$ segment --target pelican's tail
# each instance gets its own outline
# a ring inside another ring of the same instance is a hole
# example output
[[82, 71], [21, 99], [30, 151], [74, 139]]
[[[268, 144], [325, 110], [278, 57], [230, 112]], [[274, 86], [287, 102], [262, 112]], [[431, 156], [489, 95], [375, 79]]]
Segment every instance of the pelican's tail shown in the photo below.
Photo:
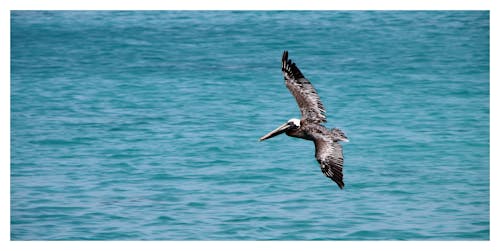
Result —
[[349, 142], [348, 138], [347, 137], [343, 131], [338, 128], [334, 128], [331, 130], [334, 141], [340, 141]]

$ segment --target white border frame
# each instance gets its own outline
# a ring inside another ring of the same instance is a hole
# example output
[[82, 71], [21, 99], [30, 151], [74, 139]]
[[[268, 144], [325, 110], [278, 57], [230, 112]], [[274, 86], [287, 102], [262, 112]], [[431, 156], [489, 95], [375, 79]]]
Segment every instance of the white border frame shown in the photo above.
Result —
[[[315, 250], [423, 250], [427, 249], [436, 250], [498, 250], [498, 216], [493, 212], [499, 212], [498, 201], [498, 186], [491, 177], [498, 177], [498, 158], [492, 153], [497, 149], [498, 129], [498, 102], [494, 98], [498, 93], [497, 73], [498, 55], [495, 45], [499, 45], [498, 34], [498, 11], [493, 0], [356, 0], [346, 1], [332, 0], [328, 1], [310, 0], [305, 1], [291, 0], [248, 0], [244, 1], [228, 0], [192, 0], [170, 1], [146, 0], [137, 1], [121, 0], [3, 0], [0, 12], [0, 29], [2, 40], [0, 44], [1, 74], [0, 94], [1, 128], [0, 182], [3, 187], [0, 191], [0, 197], [3, 204], [0, 215], [0, 234], [2, 250], [69, 250], [109, 249], [132, 250], [142, 249], [153, 250], [164, 250], [168, 248], [175, 250], [195, 250], [211, 248], [218, 250], [264, 250], [268, 249]], [[490, 16], [490, 241], [360, 241], [230, 241], [90, 241], [10, 241], [10, 38], [10, 10], [83, 10], [89, 10], [490, 10]]]

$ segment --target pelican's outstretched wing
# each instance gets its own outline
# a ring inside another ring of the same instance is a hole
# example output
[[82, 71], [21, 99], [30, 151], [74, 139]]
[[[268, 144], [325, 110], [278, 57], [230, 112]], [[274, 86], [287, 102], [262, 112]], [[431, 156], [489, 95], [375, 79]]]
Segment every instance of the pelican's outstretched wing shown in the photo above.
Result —
[[316, 91], [310, 82], [303, 75], [298, 68], [295, 63], [288, 59], [288, 51], [284, 51], [282, 59], [282, 71], [284, 75], [285, 81], [287, 87], [295, 98], [297, 102], [302, 115], [302, 118], [312, 122], [319, 123], [326, 122], [325, 110], [318, 95]]
[[342, 146], [337, 142], [325, 137], [326, 138], [317, 138], [314, 140], [315, 144], [316, 152], [315, 156], [320, 165], [322, 172], [329, 178], [336, 182], [339, 187], [343, 189], [344, 185], [343, 178], [343, 153]]

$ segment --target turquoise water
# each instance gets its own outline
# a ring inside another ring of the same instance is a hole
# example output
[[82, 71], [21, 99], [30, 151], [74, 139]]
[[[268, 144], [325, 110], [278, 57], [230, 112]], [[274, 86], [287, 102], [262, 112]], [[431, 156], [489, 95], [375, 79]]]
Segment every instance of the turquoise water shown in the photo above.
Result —
[[[326, 12], [129, 12], [11, 11], [11, 240], [375, 240], [488, 240], [490, 234], [489, 207], [489, 11], [453, 12]], [[344, 191], [323, 175], [315, 159], [313, 142], [282, 136], [260, 143], [258, 138], [299, 113], [295, 101], [284, 85], [280, 69], [281, 52], [286, 49], [315, 86], [327, 110], [328, 127], [341, 127], [351, 141], [344, 145]]]

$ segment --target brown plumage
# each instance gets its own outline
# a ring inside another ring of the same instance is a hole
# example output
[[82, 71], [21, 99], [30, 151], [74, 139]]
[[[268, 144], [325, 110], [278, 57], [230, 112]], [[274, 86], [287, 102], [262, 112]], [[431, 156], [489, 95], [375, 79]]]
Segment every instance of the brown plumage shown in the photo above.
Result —
[[306, 79], [296, 65], [288, 57], [288, 51], [284, 51], [282, 58], [282, 71], [284, 75], [286, 85], [296, 100], [302, 115], [302, 118], [311, 122], [320, 123], [326, 122], [325, 109], [315, 89], [307, 78]]
[[343, 152], [342, 147], [339, 142], [342, 141], [348, 142], [347, 138], [343, 132], [337, 128], [330, 130], [322, 125], [326, 120], [325, 109], [315, 89], [309, 81], [304, 76], [295, 64], [288, 57], [288, 52], [284, 51], [282, 59], [282, 71], [284, 75], [286, 85], [296, 100], [302, 115], [302, 119], [291, 119], [286, 123], [260, 138], [261, 141], [278, 135], [284, 132], [289, 136], [313, 141], [315, 145], [315, 156], [320, 165], [321, 169], [325, 176], [331, 179], [342, 189], [344, 188], [343, 175]]

